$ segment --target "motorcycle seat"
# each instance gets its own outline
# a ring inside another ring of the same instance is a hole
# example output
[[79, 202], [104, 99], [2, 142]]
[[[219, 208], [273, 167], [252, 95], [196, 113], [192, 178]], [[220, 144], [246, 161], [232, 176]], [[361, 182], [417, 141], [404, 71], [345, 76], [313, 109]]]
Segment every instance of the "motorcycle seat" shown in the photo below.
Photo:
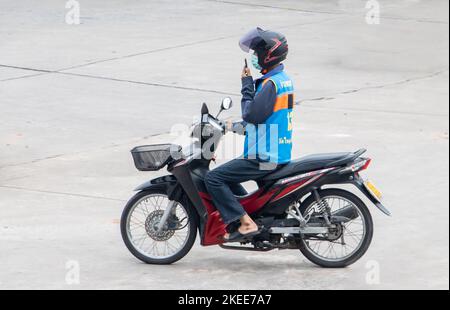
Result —
[[354, 153], [350, 152], [332, 153], [316, 154], [305, 156], [301, 158], [294, 160], [287, 164], [283, 165], [275, 171], [262, 178], [261, 181], [273, 181], [278, 180], [282, 178], [292, 176], [292, 175], [304, 173], [316, 170], [323, 169], [336, 166], [342, 166], [347, 164], [353, 161], [362, 154], [363, 149]]

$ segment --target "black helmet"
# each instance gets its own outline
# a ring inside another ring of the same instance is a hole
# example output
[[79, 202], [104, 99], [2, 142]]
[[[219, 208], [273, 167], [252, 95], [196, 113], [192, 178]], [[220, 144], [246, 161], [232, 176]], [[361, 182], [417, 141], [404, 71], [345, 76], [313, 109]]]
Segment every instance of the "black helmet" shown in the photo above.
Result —
[[283, 61], [286, 57], [288, 53], [288, 45], [285, 36], [277, 32], [262, 29], [258, 27], [249, 32], [240, 39], [239, 44], [242, 50], [246, 52], [250, 50], [254, 50], [258, 57], [258, 64], [264, 69], [270, 68]]

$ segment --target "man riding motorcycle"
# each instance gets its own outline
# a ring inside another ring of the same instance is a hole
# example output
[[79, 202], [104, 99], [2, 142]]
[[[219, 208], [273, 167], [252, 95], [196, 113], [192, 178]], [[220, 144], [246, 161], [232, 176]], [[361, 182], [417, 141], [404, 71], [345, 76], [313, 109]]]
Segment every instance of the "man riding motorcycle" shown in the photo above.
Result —
[[[201, 120], [192, 126], [191, 143], [185, 146], [169, 143], [137, 146], [131, 151], [136, 168], [140, 171], [158, 171], [166, 167], [168, 174], [150, 180], [136, 187], [137, 193], [127, 202], [121, 217], [121, 234], [126, 246], [135, 257], [147, 263], [156, 264], [171, 264], [183, 258], [191, 249], [199, 233], [201, 246], [220, 245], [224, 250], [269, 251], [276, 249], [299, 250], [308, 260], [322, 267], [341, 268], [355, 263], [366, 253], [372, 241], [374, 225], [370, 210], [363, 200], [349, 190], [342, 189], [340, 185], [352, 185], [376, 207], [388, 216], [391, 212], [383, 205], [381, 192], [368, 180], [363, 178], [360, 173], [367, 169], [371, 162], [371, 158], [361, 156], [367, 151], [363, 148], [353, 152], [345, 152], [314, 154], [291, 160], [292, 140], [293, 89], [292, 82], [284, 72], [282, 62], [287, 56], [287, 41], [281, 34], [256, 28], [241, 39], [240, 44], [244, 51], [254, 50], [253, 62], [264, 76], [254, 82], [248, 69], [244, 68], [242, 75], [242, 113], [246, 134], [244, 154], [210, 172], [210, 163], [221, 139], [228, 131], [239, 132], [242, 128], [236, 128], [219, 119], [220, 111], [231, 109], [231, 98], [224, 98], [219, 114], [213, 116], [204, 102], [201, 108]], [[248, 196], [241, 183], [250, 180], [256, 180], [259, 188]], [[239, 242], [241, 245], [230, 245], [223, 242]]]
[[[233, 124], [234, 129], [242, 125], [245, 129], [245, 135], [244, 154], [240, 157], [232, 160], [209, 172], [206, 176], [205, 183], [216, 207], [220, 212], [223, 222], [229, 226], [228, 232], [223, 238], [225, 242], [238, 242], [259, 234], [258, 226], [244, 210], [235, 195], [241, 196], [246, 194], [245, 189], [239, 184], [251, 180], [258, 180], [291, 160], [292, 142], [292, 119], [294, 98], [292, 81], [284, 71], [284, 66], [281, 62], [286, 59], [288, 52], [288, 46], [286, 38], [281, 34], [273, 31], [257, 28], [252, 30], [240, 39], [239, 44], [242, 50], [246, 52], [253, 51], [252, 58], [252, 65], [264, 75], [255, 81], [251, 75], [250, 69], [245, 66], [242, 72], [242, 97], [241, 106], [243, 123]], [[237, 225], [229, 225], [240, 222], [240, 226], [234, 230]]]

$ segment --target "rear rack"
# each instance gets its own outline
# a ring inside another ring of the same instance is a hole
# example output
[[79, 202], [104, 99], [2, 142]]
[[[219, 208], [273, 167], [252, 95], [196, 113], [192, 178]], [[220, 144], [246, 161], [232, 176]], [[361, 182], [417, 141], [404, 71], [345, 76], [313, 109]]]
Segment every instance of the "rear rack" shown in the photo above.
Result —
[[329, 168], [328, 167], [342, 166], [348, 164], [348, 163], [353, 161], [359, 157], [367, 151], [365, 148], [361, 148], [361, 149], [349, 154], [343, 158], [336, 161], [330, 163], [325, 167]]
[[355, 158], [359, 157], [367, 151], [367, 149], [363, 148], [360, 149], [355, 152], [354, 153]]

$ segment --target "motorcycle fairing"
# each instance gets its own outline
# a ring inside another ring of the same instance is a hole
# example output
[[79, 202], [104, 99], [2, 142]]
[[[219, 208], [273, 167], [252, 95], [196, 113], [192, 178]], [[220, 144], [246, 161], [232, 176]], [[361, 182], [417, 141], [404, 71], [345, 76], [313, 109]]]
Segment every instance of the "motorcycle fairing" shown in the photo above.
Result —
[[[219, 212], [214, 206], [210, 195], [204, 192], [199, 192], [200, 196], [208, 212], [204, 234], [201, 241], [202, 245], [216, 245], [222, 243], [221, 238], [226, 232], [226, 226], [223, 222]], [[255, 192], [247, 196], [241, 198], [239, 201], [247, 213], [251, 214], [262, 208], [275, 194], [276, 190], [266, 191], [264, 189], [260, 189]]]

